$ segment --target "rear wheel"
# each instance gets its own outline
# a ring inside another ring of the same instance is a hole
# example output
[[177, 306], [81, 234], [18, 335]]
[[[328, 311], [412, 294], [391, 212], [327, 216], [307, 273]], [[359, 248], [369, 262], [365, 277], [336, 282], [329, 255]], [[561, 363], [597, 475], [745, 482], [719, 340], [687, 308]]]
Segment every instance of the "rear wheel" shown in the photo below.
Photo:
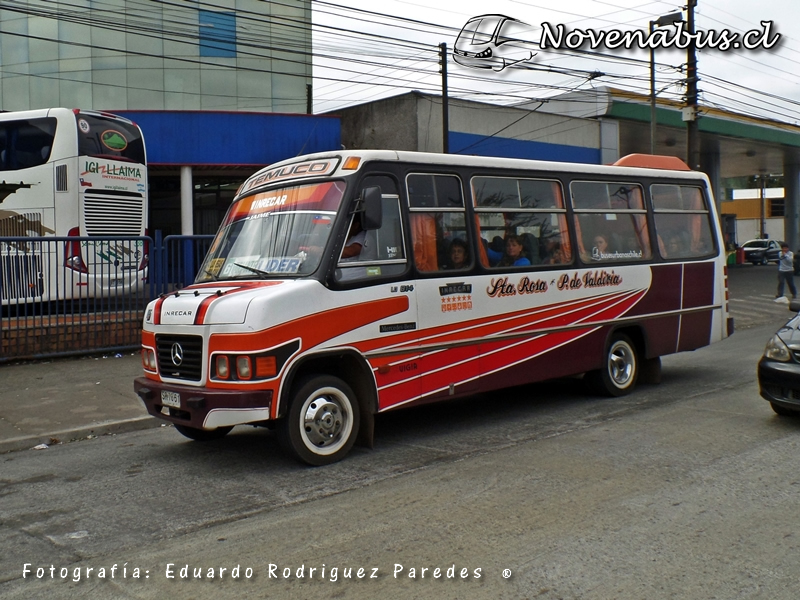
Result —
[[230, 426], [208, 430], [200, 429], [176, 424], [174, 426], [176, 430], [187, 438], [197, 441], [211, 441], [223, 438], [234, 428]]
[[299, 460], [315, 466], [325, 465], [341, 460], [350, 450], [355, 442], [360, 422], [359, 406], [354, 393], [347, 383], [336, 377], [322, 374], [299, 381], [292, 396], [288, 413], [281, 421], [278, 431], [280, 442], [285, 449]]
[[610, 396], [621, 396], [630, 393], [635, 387], [639, 374], [639, 363], [636, 349], [630, 338], [623, 334], [614, 334], [610, 340], [605, 354], [604, 367], [598, 370], [587, 373], [585, 378], [590, 387], [598, 393]]

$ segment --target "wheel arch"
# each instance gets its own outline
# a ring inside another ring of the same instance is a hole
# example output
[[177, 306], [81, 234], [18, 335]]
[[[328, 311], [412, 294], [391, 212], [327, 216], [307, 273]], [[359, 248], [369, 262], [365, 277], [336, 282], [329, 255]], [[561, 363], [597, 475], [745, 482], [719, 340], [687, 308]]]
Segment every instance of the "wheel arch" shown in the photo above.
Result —
[[356, 443], [370, 447], [373, 446], [374, 416], [378, 411], [378, 394], [373, 372], [363, 355], [352, 349], [345, 349], [305, 355], [298, 358], [290, 367], [282, 382], [278, 400], [277, 416], [281, 418], [286, 415], [296, 383], [307, 375], [317, 375], [326, 374], [340, 378], [351, 387], [356, 396], [361, 416], [361, 425]]
[[634, 322], [629, 324], [622, 324], [616, 327], [610, 329], [605, 338], [604, 348], [608, 348], [611, 339], [618, 334], [622, 334], [628, 337], [634, 345], [637, 352], [641, 359], [651, 358], [648, 353], [649, 344], [646, 329], [640, 324]]

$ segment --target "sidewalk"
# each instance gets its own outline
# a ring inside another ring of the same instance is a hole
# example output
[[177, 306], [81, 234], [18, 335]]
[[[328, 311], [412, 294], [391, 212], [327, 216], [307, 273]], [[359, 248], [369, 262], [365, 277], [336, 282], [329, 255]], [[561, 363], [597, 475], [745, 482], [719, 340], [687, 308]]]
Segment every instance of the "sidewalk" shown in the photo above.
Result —
[[106, 434], [160, 426], [163, 422], [148, 415], [133, 391], [133, 379], [142, 373], [140, 354], [129, 351], [120, 356], [115, 354], [45, 360], [38, 362], [0, 365], [0, 453], [31, 448], [40, 444], [52, 444]]

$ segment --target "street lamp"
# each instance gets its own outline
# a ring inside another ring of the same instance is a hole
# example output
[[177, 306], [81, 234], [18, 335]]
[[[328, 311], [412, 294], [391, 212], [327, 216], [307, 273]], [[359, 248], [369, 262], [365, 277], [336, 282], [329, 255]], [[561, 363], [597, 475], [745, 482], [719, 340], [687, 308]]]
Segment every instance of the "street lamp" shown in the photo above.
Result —
[[[655, 65], [654, 48], [651, 42], [649, 51], [650, 55], [650, 152], [651, 154], [655, 154], [656, 122], [656, 101], [655, 78]], [[656, 26], [661, 26], [670, 25], [678, 22], [682, 22], [683, 16], [681, 12], [676, 12], [662, 16], [655, 20], [649, 22], [649, 33], [651, 38]]]

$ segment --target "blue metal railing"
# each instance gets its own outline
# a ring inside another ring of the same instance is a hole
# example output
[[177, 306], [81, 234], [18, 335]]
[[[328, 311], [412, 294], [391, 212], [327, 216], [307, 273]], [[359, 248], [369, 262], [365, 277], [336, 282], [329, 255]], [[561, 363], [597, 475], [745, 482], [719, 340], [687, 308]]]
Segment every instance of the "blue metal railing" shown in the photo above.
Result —
[[213, 239], [211, 235], [162, 237], [158, 230], [153, 238], [144, 236], [102, 237], [0, 237], [0, 363], [14, 360], [139, 348], [143, 313], [148, 302], [159, 295], [191, 285]]

